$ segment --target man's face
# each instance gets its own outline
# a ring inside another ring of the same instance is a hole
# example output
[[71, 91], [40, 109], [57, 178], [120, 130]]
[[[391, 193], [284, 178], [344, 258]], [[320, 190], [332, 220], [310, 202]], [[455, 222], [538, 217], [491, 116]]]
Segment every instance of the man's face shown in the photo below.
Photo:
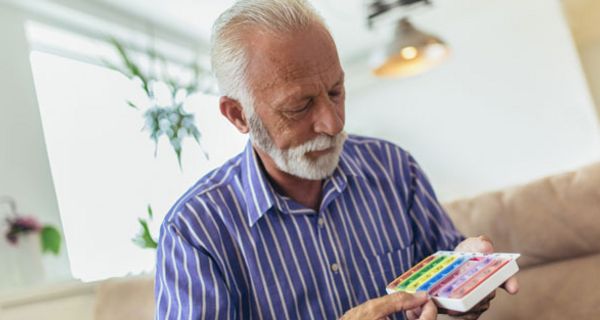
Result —
[[254, 144], [268, 155], [282, 171], [307, 179], [319, 180], [330, 175], [336, 167], [346, 135], [343, 131], [344, 121], [344, 76], [333, 40], [322, 26], [316, 25], [308, 29], [283, 36], [278, 36], [257, 32], [248, 37], [250, 45], [248, 74], [248, 87], [254, 99], [254, 114], [249, 117], [250, 133]]

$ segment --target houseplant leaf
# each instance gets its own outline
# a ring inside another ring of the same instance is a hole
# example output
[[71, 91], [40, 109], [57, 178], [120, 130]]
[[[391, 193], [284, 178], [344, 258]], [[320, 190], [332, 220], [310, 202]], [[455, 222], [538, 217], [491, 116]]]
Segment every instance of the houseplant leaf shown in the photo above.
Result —
[[42, 252], [44, 253], [49, 252], [55, 254], [53, 255], [58, 255], [60, 250], [61, 241], [61, 237], [59, 231], [55, 227], [49, 226], [44, 226], [41, 230], [40, 234], [42, 247]]

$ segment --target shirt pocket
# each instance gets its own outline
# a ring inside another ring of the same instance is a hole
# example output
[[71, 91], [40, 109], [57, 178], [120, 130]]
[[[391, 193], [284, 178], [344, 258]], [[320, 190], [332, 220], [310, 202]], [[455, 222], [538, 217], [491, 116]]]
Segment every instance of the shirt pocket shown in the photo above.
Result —
[[[397, 249], [380, 254], [363, 257], [360, 270], [353, 274], [353, 283], [363, 285], [363, 290], [357, 290], [362, 294], [358, 294], [359, 300], [363, 302], [367, 300], [382, 296], [387, 294], [385, 287], [396, 278], [407, 270], [411, 268], [414, 262], [414, 251], [415, 247], [412, 243], [402, 248]], [[371, 288], [368, 290], [364, 290], [364, 287]]]

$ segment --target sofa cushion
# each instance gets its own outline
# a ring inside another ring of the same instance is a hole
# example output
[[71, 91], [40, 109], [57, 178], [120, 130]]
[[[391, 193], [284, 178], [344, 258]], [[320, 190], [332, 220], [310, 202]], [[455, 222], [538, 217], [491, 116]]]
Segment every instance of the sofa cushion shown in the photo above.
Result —
[[520, 292], [515, 296], [510, 296], [502, 290], [497, 290], [497, 296], [490, 308], [481, 319], [486, 320], [499, 320], [503, 319], [520, 320], [598, 319], [600, 314], [600, 296], [598, 290], [600, 286], [600, 279], [597, 275], [600, 265], [600, 254], [548, 264], [519, 272], [517, 277], [521, 288]]

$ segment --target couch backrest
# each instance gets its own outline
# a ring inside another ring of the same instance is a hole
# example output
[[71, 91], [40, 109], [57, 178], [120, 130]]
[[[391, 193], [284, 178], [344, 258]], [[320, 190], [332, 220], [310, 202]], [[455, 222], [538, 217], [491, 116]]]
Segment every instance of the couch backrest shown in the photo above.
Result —
[[466, 235], [471, 236], [484, 234], [493, 239], [496, 250], [503, 252], [517, 252], [522, 254], [519, 265], [526, 267], [600, 252], [600, 162], [582, 168], [576, 171], [545, 178], [528, 184], [449, 203], [445, 207], [458, 228]]

